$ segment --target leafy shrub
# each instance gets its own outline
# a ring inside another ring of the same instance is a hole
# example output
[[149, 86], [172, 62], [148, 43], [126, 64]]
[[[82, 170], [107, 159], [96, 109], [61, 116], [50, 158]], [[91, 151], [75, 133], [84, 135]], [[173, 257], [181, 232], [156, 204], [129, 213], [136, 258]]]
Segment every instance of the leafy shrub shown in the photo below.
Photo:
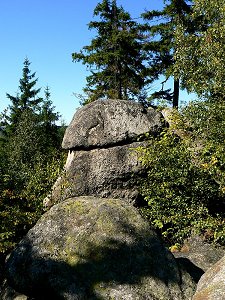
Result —
[[225, 193], [225, 154], [224, 150], [225, 144], [225, 103], [219, 99], [215, 97], [214, 101], [198, 102], [192, 103], [183, 111], [183, 115], [186, 120], [188, 120], [191, 125], [192, 129], [192, 140], [197, 141], [201, 146], [198, 150], [198, 165], [206, 170], [214, 179], [219, 185], [222, 193]]
[[[141, 161], [148, 170], [147, 178], [141, 180], [140, 189], [147, 203], [146, 207], [141, 209], [142, 213], [149, 219], [154, 228], [158, 230], [171, 245], [177, 243], [182, 244], [183, 240], [194, 230], [202, 234], [208, 239], [217, 242], [221, 244], [225, 244], [224, 216], [225, 208], [224, 168], [225, 164], [223, 149], [225, 140], [221, 138], [225, 131], [218, 114], [207, 107], [205, 103], [191, 105], [182, 112], [182, 117], [183, 122], [174, 122], [175, 126], [172, 126], [164, 131], [158, 138], [151, 139], [147, 148], [143, 147], [138, 149]], [[210, 132], [205, 129], [205, 122], [209, 117], [214, 122], [210, 122]], [[177, 134], [179, 130], [185, 132], [188, 127], [190, 131], [180, 139]], [[220, 135], [216, 139], [214, 132], [219, 131]]]
[[24, 168], [23, 172], [16, 174], [13, 172], [1, 176], [2, 185], [0, 189], [0, 256], [8, 253], [20, 240], [23, 236], [36, 222], [40, 217], [43, 212], [42, 202], [44, 198], [49, 192], [53, 184], [59, 175], [64, 163], [64, 154], [56, 154], [46, 162], [46, 158], [40, 156], [38, 162], [31, 168]]

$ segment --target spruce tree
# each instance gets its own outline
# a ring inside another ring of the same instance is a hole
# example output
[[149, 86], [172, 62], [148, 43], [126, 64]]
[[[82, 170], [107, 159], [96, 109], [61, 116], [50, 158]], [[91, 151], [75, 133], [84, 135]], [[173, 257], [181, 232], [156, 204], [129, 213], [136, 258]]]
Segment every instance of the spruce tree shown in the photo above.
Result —
[[87, 78], [87, 84], [83, 91], [89, 96], [89, 102], [99, 98], [124, 99], [138, 99], [142, 93], [145, 86], [148, 82], [147, 69], [145, 65], [146, 53], [143, 49], [142, 44], [142, 36], [140, 32], [138, 23], [131, 19], [130, 14], [123, 9], [122, 6], [118, 7], [116, 1], [104, 0], [97, 5], [94, 11], [94, 16], [100, 20], [90, 22], [88, 26], [90, 30], [95, 29], [97, 33], [96, 37], [92, 39], [91, 44], [83, 47], [81, 51], [73, 53], [72, 56], [74, 62], [80, 61], [88, 67], [91, 74]]
[[185, 18], [191, 12], [191, 8], [190, 1], [184, 0], [172, 0], [168, 1], [164, 1], [165, 5], [162, 10], [158, 10], [148, 11], [142, 14], [143, 19], [149, 21], [146, 28], [144, 27], [150, 37], [149, 41], [145, 45], [145, 49], [151, 53], [151, 58], [149, 62], [149, 71], [151, 75], [155, 80], [159, 79], [162, 74], [165, 78], [165, 80], [162, 84], [162, 89], [152, 94], [152, 98], [162, 98], [166, 100], [172, 101], [174, 107], [178, 107], [179, 99], [179, 77], [174, 77], [173, 84], [173, 90], [171, 93], [171, 89], [164, 90], [163, 85], [168, 80], [170, 76], [173, 76], [174, 55], [175, 49], [175, 38], [174, 33], [176, 28], [180, 22], [185, 22]]
[[12, 248], [38, 219], [42, 211], [42, 202], [44, 198], [49, 192], [50, 188], [58, 176], [64, 161], [63, 156], [59, 151], [61, 140], [61, 133], [55, 122], [59, 119], [58, 113], [55, 113], [54, 108], [50, 99], [50, 92], [48, 86], [45, 90], [45, 97], [43, 100], [39, 95], [40, 89], [36, 89], [37, 80], [35, 77], [35, 73], [31, 73], [29, 60], [25, 58], [22, 77], [20, 80], [19, 91], [16, 96], [7, 95], [11, 103], [8, 108], [0, 117], [1, 123], [4, 123], [2, 135], [0, 137], [0, 243], [0, 260], [2, 254], [13, 249]]
[[33, 113], [37, 113], [39, 106], [43, 99], [38, 96], [39, 92], [40, 92], [40, 88], [35, 88], [38, 80], [36, 77], [36, 73], [31, 73], [30, 66], [29, 58], [25, 58], [23, 68], [22, 77], [19, 81], [19, 91], [15, 97], [7, 93], [6, 96], [12, 103], [9, 105], [7, 114], [5, 116], [5, 124], [7, 132], [13, 132], [18, 124], [21, 115], [25, 110], [29, 110]]
[[55, 112], [55, 106], [53, 106], [53, 104], [51, 100], [51, 96], [50, 89], [47, 85], [44, 91], [45, 96], [41, 104], [39, 115], [40, 134], [43, 136], [42, 142], [43, 146], [43, 151], [47, 152], [46, 151], [54, 149], [57, 150], [60, 148], [61, 144], [61, 139], [59, 136], [59, 128], [55, 122], [59, 121], [60, 116], [58, 112]]
[[35, 88], [38, 80], [35, 76], [37, 74], [30, 71], [30, 63], [27, 57], [24, 62], [22, 77], [19, 82], [19, 93], [15, 96], [8, 94], [7, 95], [11, 102], [7, 110], [3, 115], [2, 120], [4, 131], [4, 145], [8, 166], [14, 175], [20, 170], [20, 174], [22, 174], [24, 169], [24, 175], [31, 167], [32, 169], [39, 160], [46, 161], [53, 156], [53, 151], [57, 152], [60, 148], [61, 141], [59, 136], [58, 129], [56, 122], [59, 118], [59, 114], [53, 111], [55, 109], [50, 98], [50, 92], [48, 86], [45, 90], [45, 98], [39, 97], [40, 88]]

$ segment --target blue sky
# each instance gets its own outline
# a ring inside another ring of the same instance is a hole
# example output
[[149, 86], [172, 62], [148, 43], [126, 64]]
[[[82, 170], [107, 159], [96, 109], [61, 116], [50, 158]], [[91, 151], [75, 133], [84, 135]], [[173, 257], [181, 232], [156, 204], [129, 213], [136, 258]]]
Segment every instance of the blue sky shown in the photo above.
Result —
[[[71, 121], [73, 115], [76, 109], [79, 105], [79, 101], [72, 93], [82, 93], [82, 88], [85, 86], [87, 73], [86, 68], [80, 63], [72, 63], [71, 54], [78, 51], [84, 46], [89, 44], [94, 35], [94, 31], [89, 31], [87, 25], [93, 18], [93, 11], [97, 4], [101, 0], [11, 0], [0, 0], [0, 37], [1, 41], [0, 54], [0, 112], [9, 105], [6, 94], [16, 95], [22, 73], [23, 63], [26, 56], [31, 62], [30, 68], [32, 72], [36, 72], [36, 76], [38, 80], [37, 88], [41, 87], [43, 92], [44, 88], [48, 85], [51, 91], [51, 99], [58, 112], [60, 113], [67, 124]], [[148, 10], [160, 8], [163, 2], [162, 0], [118, 0], [118, 4], [123, 6], [133, 17], [137, 17], [146, 9]]]

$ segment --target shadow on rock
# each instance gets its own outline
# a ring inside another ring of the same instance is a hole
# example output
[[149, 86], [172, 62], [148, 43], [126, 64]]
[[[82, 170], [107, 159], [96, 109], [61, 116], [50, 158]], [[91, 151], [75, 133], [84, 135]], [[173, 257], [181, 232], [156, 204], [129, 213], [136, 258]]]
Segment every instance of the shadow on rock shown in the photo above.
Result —
[[[72, 209], [74, 201], [64, 202], [47, 213], [42, 218], [12, 253], [7, 262], [8, 282], [18, 291], [36, 299], [117, 299], [190, 299], [191, 295], [184, 291], [183, 282], [189, 293], [195, 289], [195, 285], [188, 273], [183, 272], [182, 276], [174, 257], [162, 244], [155, 233], [151, 231], [147, 222], [143, 220], [134, 208], [118, 200], [101, 199], [91, 198], [92, 202], [84, 197], [76, 203], [76, 210]], [[60, 223], [57, 216], [59, 207], [61, 220]], [[67, 218], [64, 213], [63, 206], [67, 211]]]
[[193, 263], [187, 258], [179, 257], [180, 258], [176, 258], [176, 260], [181, 268], [188, 272], [195, 282], [197, 284], [201, 277], [204, 273], [204, 271]]

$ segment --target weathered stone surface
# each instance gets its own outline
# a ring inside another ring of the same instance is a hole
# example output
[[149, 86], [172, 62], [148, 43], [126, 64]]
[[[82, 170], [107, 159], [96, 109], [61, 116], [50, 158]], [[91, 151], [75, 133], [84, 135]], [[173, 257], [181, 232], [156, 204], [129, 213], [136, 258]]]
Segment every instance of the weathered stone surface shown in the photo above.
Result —
[[158, 131], [162, 126], [162, 115], [152, 108], [146, 109], [140, 104], [132, 101], [116, 100], [97, 100], [79, 109], [75, 114], [65, 133], [62, 145], [64, 149], [86, 149], [104, 147], [127, 143], [137, 139], [137, 137], [145, 133]]
[[201, 278], [197, 286], [197, 290], [193, 298], [193, 300], [224, 300], [225, 298], [225, 256], [209, 269], [206, 272]]
[[55, 203], [70, 197], [85, 195], [92, 195], [102, 197], [104, 198], [109, 197], [125, 199], [137, 204], [141, 200], [138, 190], [138, 177], [143, 176], [146, 172], [146, 171], [138, 160], [138, 154], [133, 150], [146, 144], [143, 142], [137, 142], [132, 144], [102, 149], [95, 149], [87, 151], [71, 151], [69, 152], [64, 175], [60, 178], [58, 180], [54, 186], [51, 197]]
[[205, 272], [211, 267], [225, 255], [225, 251], [221, 248], [217, 248], [211, 244], [205, 242], [201, 237], [197, 235], [194, 235], [185, 241], [183, 246], [180, 252], [174, 253], [175, 257], [179, 258], [182, 262], [182, 258], [186, 258], [190, 260], [193, 264]]
[[122, 299], [177, 300], [191, 299], [195, 288], [195, 284], [188, 273], [179, 270], [175, 258], [162, 244], [154, 232], [149, 228], [149, 224], [141, 217], [136, 209], [126, 202], [116, 199], [106, 199], [90, 197], [78, 197], [69, 199], [53, 207], [46, 213], [42, 217], [12, 253], [7, 262], [8, 283], [21, 293], [43, 300], [52, 299]]
[[71, 123], [68, 127], [65, 134], [63, 142], [63, 147], [69, 150], [68, 158], [65, 167], [65, 172], [57, 181], [53, 187], [52, 193], [42, 201], [47, 209], [54, 204], [71, 197], [85, 195], [89, 195], [101, 197], [105, 197], [119, 198], [131, 201], [135, 206], [142, 201], [138, 189], [138, 183], [140, 176], [145, 176], [146, 172], [144, 168], [138, 161], [137, 154], [133, 149], [147, 144], [143, 141], [145, 133], [150, 133], [155, 134], [161, 130], [164, 124], [161, 114], [152, 108], [146, 109], [140, 104], [133, 101], [115, 100], [98, 100], [83, 107], [76, 112]]

